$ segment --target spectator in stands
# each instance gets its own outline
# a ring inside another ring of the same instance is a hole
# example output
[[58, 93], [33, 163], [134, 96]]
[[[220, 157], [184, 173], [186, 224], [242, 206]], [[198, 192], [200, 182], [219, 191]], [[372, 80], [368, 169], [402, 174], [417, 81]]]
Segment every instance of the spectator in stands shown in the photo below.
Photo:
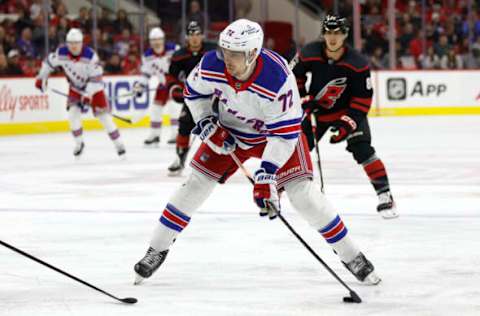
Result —
[[236, 19], [245, 18], [247, 17], [250, 12], [252, 8], [252, 1], [250, 0], [236, 0], [235, 3], [235, 9]]
[[4, 45], [4, 44], [6, 36], [5, 28], [1, 25], [0, 26], [0, 46], [2, 50]]
[[410, 22], [413, 24], [414, 28], [418, 30], [421, 29], [422, 19], [420, 9], [417, 5], [418, 1], [412, 0], [410, 0], [407, 7], [406, 12], [410, 17]]
[[30, 27], [34, 24], [33, 23], [30, 18], [30, 16], [25, 10], [21, 9], [20, 8], [17, 12], [18, 16], [19, 16], [17, 20], [16, 20], [14, 24], [16, 34], [20, 34], [26, 27]]
[[200, 2], [197, 0], [191, 0], [189, 6], [189, 10], [187, 18], [187, 21], [195, 21], [200, 24], [200, 25], [203, 30], [205, 29], [204, 20], [205, 15], [204, 14], [201, 10]]
[[440, 65], [441, 69], [463, 69], [463, 62], [462, 58], [458, 55], [456, 53], [454, 49], [450, 49], [447, 53], [447, 54], [441, 57], [440, 61]]
[[133, 27], [130, 21], [128, 20], [126, 11], [122, 9], [121, 9], [117, 11], [117, 17], [115, 21], [114, 19], [114, 23], [115, 29], [117, 32], [126, 29], [131, 32], [133, 29]]
[[5, 55], [6, 54], [0, 53], [0, 76], [4, 76], [8, 75], [8, 66], [7, 59]]
[[448, 42], [448, 37], [444, 34], [440, 36], [438, 43], [435, 44], [434, 49], [436, 54], [441, 58], [449, 52], [451, 48], [450, 44]]
[[8, 52], [12, 49], [16, 48], [16, 40], [15, 33], [13, 32], [7, 32], [5, 36], [5, 38], [3, 42], [3, 48], [4, 52]]
[[374, 50], [370, 60], [370, 64], [371, 68], [375, 70], [388, 68], [388, 62], [385, 57], [383, 52], [383, 48], [381, 46], [377, 46]]
[[114, 51], [110, 36], [109, 37], [109, 32], [105, 31], [106, 32], [101, 32], [99, 28], [95, 31], [95, 35], [97, 39], [97, 52], [99, 56], [102, 61], [106, 61], [112, 55]]
[[57, 36], [57, 43], [64, 43], [65, 41], [66, 35], [70, 27], [70, 23], [69, 20], [64, 17], [63, 17], [59, 19], [59, 23], [56, 30]]
[[98, 20], [98, 28], [103, 32], [112, 32], [115, 28], [115, 27], [110, 17], [110, 11], [106, 8], [102, 8], [100, 17]]
[[412, 40], [410, 41], [409, 48], [410, 54], [416, 59], [414, 60], [418, 60], [420, 56], [423, 52], [423, 32], [418, 30], [414, 30], [414, 36]]
[[413, 24], [411, 23], [406, 23], [403, 29], [403, 33], [399, 38], [400, 43], [402, 47], [406, 48], [410, 46], [410, 42], [414, 39], [415, 36]]
[[399, 64], [399, 68], [402, 69], [413, 70], [418, 68], [415, 58], [411, 54], [408, 50], [404, 54], [400, 56]]
[[29, 10], [30, 10], [30, 19], [33, 21], [38, 18], [39, 15], [43, 13], [42, 11], [43, 1], [41, 0], [33, 0]]
[[465, 59], [465, 68], [473, 69], [477, 68], [476, 69], [480, 68], [480, 36], [478, 37], [477, 37], [475, 42], [472, 45], [471, 49], [471, 53], [467, 53]]
[[48, 33], [49, 51], [51, 52], [55, 50], [58, 46], [59, 44], [59, 40], [57, 32], [57, 27], [54, 25], [50, 25], [48, 29]]
[[131, 35], [131, 33], [129, 29], [128, 28], [124, 28], [121, 34], [117, 36], [114, 37], [114, 51], [120, 55], [121, 57], [125, 57], [128, 53], [130, 49], [130, 47], [134, 46], [138, 44], [135, 40], [135, 37]]
[[104, 68], [105, 73], [108, 74], [118, 74], [122, 73], [121, 60], [119, 55], [115, 53], [113, 54], [112, 54], [110, 58], [106, 64]]
[[23, 72], [20, 65], [20, 55], [18, 51], [19, 50], [12, 49], [14, 50], [10, 50], [7, 57], [8, 57], [7, 61], [8, 63], [7, 74], [10, 75], [19, 76], [23, 75]]
[[89, 17], [89, 12], [87, 8], [88, 7], [80, 7], [78, 17], [73, 23], [76, 28], [78, 28], [82, 29], [83, 33], [87, 33], [91, 30], [89, 28], [91, 25]]
[[45, 35], [44, 16], [43, 11], [39, 11], [36, 15], [32, 15], [33, 24], [32, 35], [32, 42], [38, 54], [44, 54], [45, 39]]
[[422, 69], [439, 69], [440, 67], [440, 58], [435, 53], [434, 48], [431, 46], [427, 48], [427, 51], [425, 57], [422, 53], [419, 58], [419, 61]]
[[138, 74], [138, 69], [140, 69], [140, 64], [141, 66], [140, 60], [138, 57], [138, 53], [136, 53], [132, 50], [131, 50], [121, 64], [122, 69], [124, 74], [132, 75], [134, 74]]
[[32, 39], [32, 30], [28, 27], [24, 29], [23, 29], [21, 33], [21, 37], [19, 38], [17, 42], [17, 46], [19, 49], [22, 55], [28, 58], [34, 58], [37, 56], [37, 52], [33, 44]]
[[49, 22], [49, 24], [57, 26], [60, 24], [60, 20], [63, 18], [67, 19], [68, 20], [67, 16], [68, 12], [66, 7], [64, 3], [60, 2], [57, 6], [54, 13]]
[[31, 59], [27, 59], [21, 64], [22, 68], [22, 72], [23, 71], [25, 76], [27, 76], [34, 77], [38, 72], [40, 67], [41, 61], [39, 60]]

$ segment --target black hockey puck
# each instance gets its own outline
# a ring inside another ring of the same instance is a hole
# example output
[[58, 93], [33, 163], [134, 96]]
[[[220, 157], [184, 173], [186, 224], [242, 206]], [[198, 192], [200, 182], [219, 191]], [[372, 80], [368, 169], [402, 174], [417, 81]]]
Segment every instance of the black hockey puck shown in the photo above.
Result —
[[138, 300], [137, 299], [132, 297], [127, 297], [129, 298], [124, 298], [120, 300], [124, 303], [130, 304], [134, 304], [137, 303]]

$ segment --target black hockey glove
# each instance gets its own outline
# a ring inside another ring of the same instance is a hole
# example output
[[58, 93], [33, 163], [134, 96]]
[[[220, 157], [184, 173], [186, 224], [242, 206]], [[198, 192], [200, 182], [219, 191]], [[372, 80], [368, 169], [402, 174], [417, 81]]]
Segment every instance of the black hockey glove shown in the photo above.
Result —
[[331, 136], [330, 141], [333, 144], [341, 142], [347, 138], [357, 127], [357, 124], [354, 119], [347, 115], [342, 115], [339, 120], [333, 122], [331, 130], [333, 132], [337, 134]]
[[133, 92], [134, 92], [136, 97], [138, 98], [142, 97], [143, 94], [146, 89], [147, 89], [146, 85], [143, 84], [139, 82], [136, 82], [133, 87]]

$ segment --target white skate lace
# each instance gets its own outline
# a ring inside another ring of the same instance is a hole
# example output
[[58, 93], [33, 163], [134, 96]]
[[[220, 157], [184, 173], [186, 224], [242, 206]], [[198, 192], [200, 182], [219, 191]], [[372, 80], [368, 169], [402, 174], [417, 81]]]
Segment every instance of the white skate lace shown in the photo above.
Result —
[[146, 257], [145, 255], [145, 260], [147, 264], [148, 264], [151, 266], [155, 265], [157, 262], [161, 260], [161, 256], [159, 255], [160, 253], [150, 248], [148, 251]]
[[387, 204], [392, 202], [391, 196], [389, 192], [386, 192], [379, 195], [379, 204]]
[[358, 273], [363, 267], [365, 263], [361, 256], [359, 256], [354, 259], [348, 265], [353, 273]]

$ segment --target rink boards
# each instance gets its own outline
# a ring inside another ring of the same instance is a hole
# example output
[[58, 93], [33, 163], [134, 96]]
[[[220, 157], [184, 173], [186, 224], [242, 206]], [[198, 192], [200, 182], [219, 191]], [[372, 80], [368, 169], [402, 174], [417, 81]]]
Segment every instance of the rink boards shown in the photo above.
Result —
[[[372, 85], [375, 91], [371, 116], [424, 115], [480, 114], [480, 71], [377, 71], [372, 73]], [[59, 132], [68, 131], [66, 105], [66, 98], [51, 91], [43, 95], [34, 88], [34, 78], [1, 78], [0, 83], [0, 135], [8, 135], [38, 133]], [[116, 120], [121, 128], [148, 126], [148, 106], [153, 102], [154, 90], [140, 98], [131, 96], [125, 97], [130, 91], [138, 76], [105, 76], [106, 91], [109, 98], [113, 113], [127, 118], [135, 113], [144, 113], [146, 118], [133, 125]], [[68, 92], [68, 84], [64, 77], [51, 77], [48, 82], [48, 86], [64, 92]], [[89, 111], [84, 117], [84, 129], [98, 129], [102, 127]], [[164, 124], [170, 124], [168, 113], [164, 118]]]

